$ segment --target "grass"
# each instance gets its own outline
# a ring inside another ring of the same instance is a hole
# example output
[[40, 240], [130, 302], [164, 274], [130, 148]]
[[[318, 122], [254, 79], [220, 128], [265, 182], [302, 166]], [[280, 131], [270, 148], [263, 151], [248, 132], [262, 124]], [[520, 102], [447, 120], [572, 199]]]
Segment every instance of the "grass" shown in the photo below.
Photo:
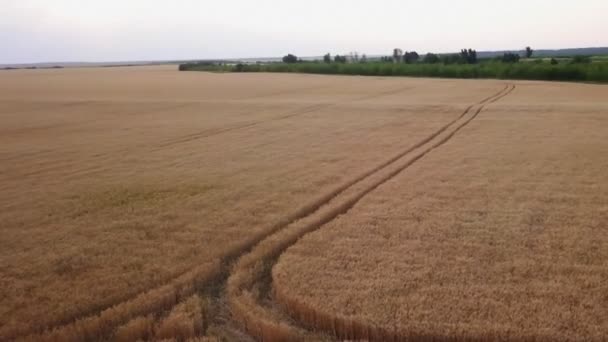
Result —
[[479, 78], [529, 80], [563, 81], [608, 82], [608, 63], [583, 63], [579, 64], [565, 63], [554, 65], [545, 62], [541, 63], [526, 62], [516, 63], [505, 63], [484, 61], [474, 65], [466, 64], [399, 64], [375, 62], [363, 63], [349, 63], [345, 64], [335, 63], [328, 64], [324, 63], [307, 62], [290, 64], [280, 63], [274, 63], [250, 65], [229, 65], [221, 66], [193, 64], [187, 64], [180, 66], [180, 70], [247, 72], [275, 72], [298, 73], [329, 74], [380, 76], [438, 77], [443, 78], [459, 78], [472, 79]]

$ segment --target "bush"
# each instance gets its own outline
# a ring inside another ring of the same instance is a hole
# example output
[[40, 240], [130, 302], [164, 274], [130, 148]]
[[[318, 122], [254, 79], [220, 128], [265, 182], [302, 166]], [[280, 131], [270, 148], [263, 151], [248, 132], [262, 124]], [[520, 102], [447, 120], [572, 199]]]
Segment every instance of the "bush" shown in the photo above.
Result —
[[297, 63], [298, 61], [298, 57], [292, 54], [287, 54], [289, 55], [284, 56], [282, 60], [283, 60], [284, 63], [289, 63], [287, 64], [293, 63]]
[[462, 63], [462, 60], [460, 55], [454, 54], [449, 54], [447, 55], [443, 55], [441, 58], [442, 63], [447, 65], [450, 64], [455, 64]]
[[191, 62], [180, 64], [178, 68], [179, 71], [195, 70], [210, 69], [214, 69], [218, 67], [222, 67], [220, 62], [206, 61], [202, 61], [200, 62]]
[[574, 56], [571, 62], [571, 63], [576, 64], [590, 63], [591, 62], [591, 58], [588, 56]]
[[504, 53], [504, 54], [501, 60], [504, 63], [515, 63], [519, 62], [520, 58], [519, 54], [516, 54], [508, 52], [509, 53]]
[[346, 63], [347, 61], [347, 60], [346, 56], [343, 56], [337, 55], [334, 57], [334, 61], [337, 63]]
[[417, 62], [419, 59], [419, 55], [417, 52], [413, 51], [414, 52], [405, 52], [405, 54], [403, 56], [403, 61], [408, 64]]
[[438, 55], [431, 53], [427, 53], [423, 59], [423, 63], [432, 64], [439, 63], [440, 61], [440, 59]]

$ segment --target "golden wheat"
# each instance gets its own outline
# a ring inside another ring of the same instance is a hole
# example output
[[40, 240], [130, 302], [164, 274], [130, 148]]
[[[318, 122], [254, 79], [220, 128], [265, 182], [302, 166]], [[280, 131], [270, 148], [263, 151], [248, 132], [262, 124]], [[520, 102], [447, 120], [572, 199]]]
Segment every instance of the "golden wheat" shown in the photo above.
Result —
[[608, 207], [605, 200], [608, 194], [608, 160], [604, 156], [608, 146], [605, 136], [608, 119], [607, 86], [519, 82], [512, 94], [490, 105], [452, 139], [368, 195], [348, 212], [302, 239], [281, 256], [272, 273], [275, 296], [296, 319], [307, 326], [327, 331], [342, 339], [395, 340], [474, 340], [603, 341], [608, 336], [606, 290], [608, 279]]
[[299, 75], [179, 73], [171, 67], [29, 70], [3, 73], [0, 83], [0, 249], [0, 339], [71, 340], [112, 336], [115, 328], [129, 326], [146, 332], [145, 317], [168, 311], [218, 276], [222, 260], [239, 255], [264, 237], [306, 214], [335, 184], [343, 184], [421, 139], [451, 120], [480, 96], [502, 85], [496, 81], [427, 80]]

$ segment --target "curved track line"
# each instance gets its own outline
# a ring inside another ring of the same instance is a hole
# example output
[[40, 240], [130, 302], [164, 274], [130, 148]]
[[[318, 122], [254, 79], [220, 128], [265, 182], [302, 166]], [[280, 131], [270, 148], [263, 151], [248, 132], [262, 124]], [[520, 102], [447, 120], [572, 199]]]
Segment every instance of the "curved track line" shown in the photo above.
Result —
[[[488, 101], [497, 100], [509, 94], [515, 88], [508, 86], [496, 94], [478, 103], [479, 108], [467, 118], [462, 120], [471, 111], [474, 106], [470, 106], [456, 119], [413, 147], [377, 167], [365, 177], [357, 177], [357, 181], [351, 182], [349, 187], [343, 189], [344, 193], [337, 194], [335, 201], [328, 201], [317, 211], [261, 242], [249, 253], [240, 258], [233, 273], [228, 280], [227, 293], [234, 317], [241, 322], [249, 333], [265, 341], [275, 341], [292, 340], [300, 337], [293, 334], [293, 329], [283, 323], [274, 322], [266, 310], [259, 304], [255, 294], [250, 291], [252, 287], [261, 288], [256, 283], [270, 278], [268, 274], [273, 264], [277, 261], [280, 254], [304, 235], [317, 229], [341, 215], [347, 212], [366, 195], [394, 177], [430, 152], [449, 141], [456, 133], [478, 116]], [[412, 157], [399, 163], [397, 161], [417, 149], [421, 150]], [[463, 121], [442, 137], [438, 137], [459, 120]]]
[[[389, 340], [393, 341], [412, 340], [454, 341], [454, 336], [429, 336], [410, 331], [392, 331], [362, 322], [335, 316], [330, 313], [322, 312], [296, 298], [291, 297], [273, 278], [273, 287], [275, 298], [298, 322], [308, 327], [324, 331], [339, 339], [370, 340]], [[481, 113], [487, 104], [495, 102], [508, 95], [515, 89], [514, 84], [504, 93], [485, 102], [468, 118], [447, 135], [433, 144], [428, 148], [397, 169], [373, 184], [367, 189], [347, 202], [337, 213], [334, 218], [347, 212], [362, 198], [367, 194], [390, 179], [433, 150], [448, 142], [458, 131], [467, 125]], [[488, 337], [470, 336], [463, 336], [466, 340], [477, 341], [487, 340]], [[311, 230], [317, 230], [319, 226]]]
[[[270, 235], [292, 223], [310, 214], [348, 187], [394, 161], [410, 151], [413, 147], [379, 166], [362, 174], [354, 180], [348, 182], [317, 198], [275, 223], [265, 233], [254, 236], [240, 244], [233, 250], [220, 257], [222, 261], [214, 264], [208, 269], [199, 267], [178, 276], [171, 281], [158, 287], [146, 290], [126, 300], [115, 303], [87, 316], [70, 318], [67, 323], [51, 324], [42, 328], [34, 327], [19, 331], [0, 334], [0, 339], [4, 338], [37, 341], [62, 339], [63, 335], [78, 340], [89, 338], [99, 335], [106, 336], [111, 333], [112, 328], [127, 321], [134, 317], [145, 315], [171, 307], [179, 302], [183, 297], [193, 293], [204, 285], [219, 280], [227, 278], [228, 272], [225, 264], [248, 252], [251, 248]], [[350, 102], [385, 96], [398, 93], [412, 87], [402, 87], [395, 89], [349, 101]], [[292, 113], [260, 122], [254, 124], [275, 120], [280, 120], [321, 109], [311, 106], [296, 113]], [[157, 308], [145, 302], [153, 298], [152, 302], [159, 303]], [[338, 103], [315, 105], [325, 107], [337, 105]], [[441, 128], [442, 132], [456, 120]], [[236, 127], [236, 129], [253, 126], [250, 124], [243, 127]], [[170, 289], [177, 286], [178, 290]], [[188, 287], [188, 291], [181, 290]], [[176, 295], [176, 290], [181, 295]]]

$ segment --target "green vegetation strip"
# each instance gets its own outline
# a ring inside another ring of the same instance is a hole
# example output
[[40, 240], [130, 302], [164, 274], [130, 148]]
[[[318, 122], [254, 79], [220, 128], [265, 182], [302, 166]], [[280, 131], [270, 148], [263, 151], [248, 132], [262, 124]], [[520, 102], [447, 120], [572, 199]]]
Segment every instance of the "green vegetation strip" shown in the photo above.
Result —
[[334, 63], [312, 62], [284, 63], [249, 64], [231, 64], [189, 63], [180, 65], [179, 70], [186, 71], [244, 72], [273, 72], [352, 75], [383, 76], [435, 77], [446, 78], [465, 78], [469, 79], [480, 78], [526, 80], [569, 81], [595, 82], [608, 83], [608, 62], [584, 63], [563, 63], [553, 64], [541, 61], [533, 62], [505, 63], [494, 61], [482, 61], [476, 64], [445, 64], [415, 63], [411, 64], [383, 62], [349, 63]]

